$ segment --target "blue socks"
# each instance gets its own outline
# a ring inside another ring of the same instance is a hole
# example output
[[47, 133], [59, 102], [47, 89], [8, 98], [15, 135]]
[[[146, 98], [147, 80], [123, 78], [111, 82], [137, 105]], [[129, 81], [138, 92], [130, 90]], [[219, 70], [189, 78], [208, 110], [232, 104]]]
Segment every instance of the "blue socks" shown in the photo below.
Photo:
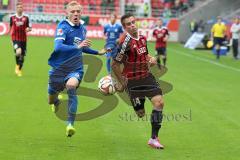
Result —
[[107, 67], [107, 70], [108, 74], [111, 74], [111, 58], [110, 57], [108, 58], [107, 56], [107, 63], [106, 61], [107, 65], [106, 63]]
[[76, 89], [69, 89], [68, 91], [67, 89], [68, 97], [68, 124], [69, 124], [73, 125], [74, 123], [75, 117], [76, 115], [78, 102], [76, 93]]

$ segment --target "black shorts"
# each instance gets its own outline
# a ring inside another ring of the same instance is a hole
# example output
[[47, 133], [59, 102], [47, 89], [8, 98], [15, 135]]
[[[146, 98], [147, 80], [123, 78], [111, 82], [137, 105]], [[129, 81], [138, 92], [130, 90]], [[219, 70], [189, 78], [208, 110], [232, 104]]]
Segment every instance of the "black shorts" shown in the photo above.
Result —
[[159, 84], [156, 80], [154, 76], [150, 73], [148, 77], [138, 80], [128, 80], [127, 89], [128, 94], [133, 107], [136, 107], [137, 105], [137, 103], [136, 102], [140, 100], [142, 101], [143, 99], [145, 102], [145, 97], [149, 98], [150, 99], [155, 96], [158, 95], [162, 95], [162, 91]]
[[157, 54], [158, 55], [162, 55], [166, 56], [166, 47], [158, 47], [160, 48], [156, 48]]
[[224, 38], [216, 37], [214, 37], [214, 46], [218, 44], [219, 45], [221, 46], [222, 45], [224, 40], [226, 40]]
[[13, 41], [14, 52], [16, 53], [16, 49], [19, 48], [23, 49], [22, 50], [22, 53], [25, 57], [26, 53], [26, 42], [20, 41]]

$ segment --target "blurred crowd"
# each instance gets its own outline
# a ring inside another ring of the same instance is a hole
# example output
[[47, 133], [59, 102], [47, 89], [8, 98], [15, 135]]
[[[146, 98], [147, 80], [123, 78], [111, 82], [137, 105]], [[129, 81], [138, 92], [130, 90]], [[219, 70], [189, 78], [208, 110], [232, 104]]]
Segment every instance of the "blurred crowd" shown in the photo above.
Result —
[[0, 9], [5, 9], [3, 10], [8, 9], [9, 1], [10, 0], [0, 0]]
[[[126, 13], [131, 13], [137, 16], [144, 17], [164, 17], [166, 18], [177, 17], [185, 12], [187, 12], [189, 8], [194, 6], [195, 2], [201, 0], [125, 0], [125, 6], [123, 6]], [[84, 9], [84, 14], [95, 14], [99, 15], [100, 14], [105, 15], [110, 13], [113, 11], [120, 13], [120, 8], [121, 6], [120, 1], [110, 0], [78, 0], [82, 5]], [[66, 7], [66, 4], [71, 0], [50, 0], [52, 1], [44, 0], [32, 0], [32, 3], [29, 3], [29, 0], [20, 0], [24, 3], [24, 7], [26, 10], [26, 12], [34, 12], [57, 13], [62, 13], [61, 11], [63, 10], [62, 6]], [[0, 0], [0, 9], [15, 9], [8, 5], [17, 1], [13, 0]]]

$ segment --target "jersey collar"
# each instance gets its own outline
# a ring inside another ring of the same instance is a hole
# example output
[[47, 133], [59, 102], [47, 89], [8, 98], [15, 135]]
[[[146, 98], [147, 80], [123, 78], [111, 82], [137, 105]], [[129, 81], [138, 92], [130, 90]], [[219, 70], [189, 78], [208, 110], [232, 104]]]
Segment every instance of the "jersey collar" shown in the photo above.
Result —
[[109, 25], [112, 27], [116, 26], [116, 23], [112, 24], [110, 21]]
[[22, 18], [24, 16], [23, 12], [21, 16], [19, 16], [16, 14], [14, 15], [18, 18]]
[[[66, 20], [71, 26], [75, 26], [75, 24], [74, 24], [70, 21], [67, 19]], [[83, 25], [84, 23], [84, 21], [82, 20], [80, 20], [80, 25]]]
[[138, 38], [136, 38], [132, 37], [127, 31], [127, 36], [129, 36], [133, 39], [138, 41], [139, 40], [139, 36], [138, 34]]

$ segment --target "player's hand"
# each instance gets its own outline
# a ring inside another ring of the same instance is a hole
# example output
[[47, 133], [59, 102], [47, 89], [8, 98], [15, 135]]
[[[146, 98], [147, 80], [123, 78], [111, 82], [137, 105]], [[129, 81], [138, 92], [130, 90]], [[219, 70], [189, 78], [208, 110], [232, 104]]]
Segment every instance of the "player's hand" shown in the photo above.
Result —
[[116, 83], [118, 84], [115, 84], [115, 87], [116, 91], [121, 92], [123, 92], [125, 88], [125, 86], [120, 83]]
[[127, 86], [127, 84], [128, 80], [126, 78], [122, 77], [122, 80], [119, 82], [115, 84], [115, 87], [116, 91], [121, 92], [123, 92]]
[[29, 28], [28, 26], [25, 30], [25, 32], [30, 32], [31, 30], [30, 26]]
[[84, 40], [79, 44], [78, 48], [86, 47], [90, 47], [91, 45], [91, 40], [85, 39], [87, 40]]
[[103, 55], [107, 53], [107, 50], [104, 48], [102, 49], [99, 51], [98, 50], [98, 55]]
[[163, 41], [166, 42], [167, 40], [166, 36], [164, 39], [163, 37]]
[[157, 63], [157, 59], [155, 57], [151, 57], [149, 60], [150, 67], [156, 65]]

